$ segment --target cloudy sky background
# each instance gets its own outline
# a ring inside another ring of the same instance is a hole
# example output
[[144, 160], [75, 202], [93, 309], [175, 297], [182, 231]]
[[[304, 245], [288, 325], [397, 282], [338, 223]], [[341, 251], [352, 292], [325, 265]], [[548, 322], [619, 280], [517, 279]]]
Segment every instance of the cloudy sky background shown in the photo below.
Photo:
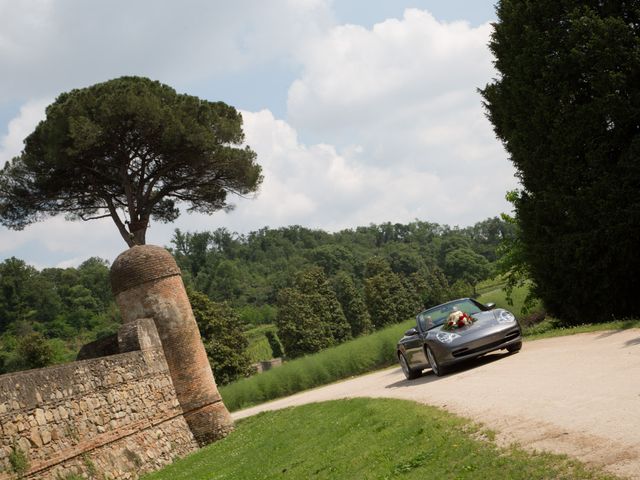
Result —
[[[23, 139], [44, 116], [44, 109], [59, 93], [124, 75], [147, 76], [173, 86], [178, 92], [226, 102], [242, 110], [247, 142], [257, 153], [266, 178], [256, 199], [237, 199], [235, 211], [211, 215], [184, 215], [172, 225], [152, 223], [147, 242], [168, 246], [174, 229], [199, 231], [225, 227], [241, 234], [267, 226], [299, 225], [333, 231], [387, 221], [404, 223], [417, 219], [463, 227], [510, 210], [503, 196], [517, 185], [512, 165], [484, 114], [478, 89], [496, 76], [487, 46], [495, 13], [492, 0], [308, 0], [170, 1], [0, 0], [0, 165], [21, 152]], [[17, 232], [0, 227], [0, 261], [13, 255], [37, 266], [73, 266], [93, 255], [111, 260], [126, 247], [111, 221], [69, 222], [58, 216]]]

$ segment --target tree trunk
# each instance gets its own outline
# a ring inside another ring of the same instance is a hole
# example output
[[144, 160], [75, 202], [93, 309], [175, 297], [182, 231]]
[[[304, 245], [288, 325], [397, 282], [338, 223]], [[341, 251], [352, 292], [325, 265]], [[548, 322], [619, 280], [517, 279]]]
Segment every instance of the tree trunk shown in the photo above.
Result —
[[129, 223], [129, 229], [131, 234], [133, 245], [146, 245], [146, 232], [148, 224], [148, 219], [143, 219], [138, 221], [133, 221]]

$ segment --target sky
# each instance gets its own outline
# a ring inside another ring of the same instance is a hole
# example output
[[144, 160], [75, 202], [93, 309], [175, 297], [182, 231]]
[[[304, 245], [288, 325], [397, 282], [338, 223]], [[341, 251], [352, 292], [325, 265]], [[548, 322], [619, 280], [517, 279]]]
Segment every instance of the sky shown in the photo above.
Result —
[[[144, 76], [166, 83], [180, 92], [234, 105], [243, 115], [246, 143], [257, 153], [265, 180], [254, 198], [234, 198], [235, 210], [208, 215], [184, 214], [173, 224], [151, 223], [146, 242], [167, 247], [176, 228], [192, 232], [224, 228], [240, 233], [292, 225], [332, 231], [383, 222], [404, 223], [419, 220], [464, 227], [511, 210], [504, 194], [518, 186], [513, 167], [486, 117], [478, 90], [497, 76], [487, 44], [496, 18], [492, 0], [237, 0], [233, 2], [214, 0], [125, 0], [0, 0], [0, 166], [21, 152], [24, 139], [44, 117], [46, 108], [60, 93], [126, 75]], [[0, 261], [15, 255], [38, 268], [75, 266], [94, 255], [111, 261], [127, 247], [110, 219], [73, 223], [58, 215], [15, 232], [0, 226]]]

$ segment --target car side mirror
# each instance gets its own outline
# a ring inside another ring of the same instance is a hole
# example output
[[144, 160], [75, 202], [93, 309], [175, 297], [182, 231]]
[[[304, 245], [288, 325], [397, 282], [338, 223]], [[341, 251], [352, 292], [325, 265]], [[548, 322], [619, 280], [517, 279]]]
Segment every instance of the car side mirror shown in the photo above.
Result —
[[403, 334], [406, 336], [413, 336], [418, 335], [419, 332], [418, 331], [416, 328], [412, 328], [408, 330]]
[[486, 306], [489, 309], [494, 309], [496, 306], [497, 305], [493, 302], [489, 302], [491, 303], [487, 303]]

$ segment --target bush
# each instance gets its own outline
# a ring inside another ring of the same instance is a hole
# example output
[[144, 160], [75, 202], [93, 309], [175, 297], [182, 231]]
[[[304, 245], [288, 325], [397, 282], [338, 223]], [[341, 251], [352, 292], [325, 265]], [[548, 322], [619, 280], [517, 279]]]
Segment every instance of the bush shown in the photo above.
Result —
[[30, 463], [27, 454], [18, 446], [14, 444], [11, 452], [9, 455], [9, 461], [12, 471], [16, 474], [17, 478], [23, 478], [24, 474], [28, 471], [30, 467]]
[[265, 333], [268, 342], [272, 352], [273, 358], [284, 357], [284, 350], [282, 344], [275, 331], [270, 330]]
[[22, 363], [26, 369], [39, 368], [51, 365], [54, 361], [55, 354], [53, 346], [39, 333], [33, 332], [19, 342], [17, 351]]

